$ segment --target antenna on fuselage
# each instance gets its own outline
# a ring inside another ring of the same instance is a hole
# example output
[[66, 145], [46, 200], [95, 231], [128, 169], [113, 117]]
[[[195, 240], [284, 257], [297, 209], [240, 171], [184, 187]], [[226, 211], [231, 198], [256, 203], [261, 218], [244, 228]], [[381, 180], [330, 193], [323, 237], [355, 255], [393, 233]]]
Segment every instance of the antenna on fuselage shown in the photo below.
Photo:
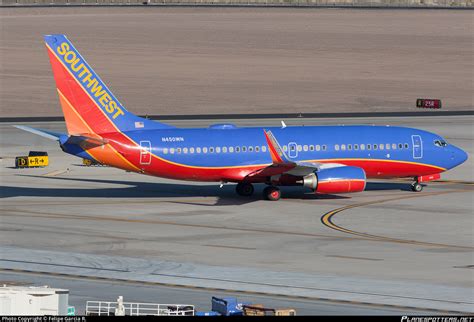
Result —
[[282, 128], [286, 128], [287, 126], [283, 120], [281, 122]]

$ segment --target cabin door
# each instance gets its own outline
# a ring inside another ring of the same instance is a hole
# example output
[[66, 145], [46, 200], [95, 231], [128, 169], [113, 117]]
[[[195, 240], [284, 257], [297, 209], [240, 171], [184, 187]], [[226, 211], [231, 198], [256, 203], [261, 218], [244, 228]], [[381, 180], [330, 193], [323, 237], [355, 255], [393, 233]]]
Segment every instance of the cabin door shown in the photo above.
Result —
[[417, 135], [412, 135], [413, 153], [413, 158], [415, 159], [419, 159], [423, 157], [422, 141], [421, 136]]
[[295, 142], [290, 142], [288, 145], [288, 156], [291, 158], [296, 158], [298, 156], [297, 145]]
[[149, 141], [140, 141], [140, 148], [141, 146], [140, 155], [140, 164], [143, 165], [149, 165], [151, 162], [151, 142]]

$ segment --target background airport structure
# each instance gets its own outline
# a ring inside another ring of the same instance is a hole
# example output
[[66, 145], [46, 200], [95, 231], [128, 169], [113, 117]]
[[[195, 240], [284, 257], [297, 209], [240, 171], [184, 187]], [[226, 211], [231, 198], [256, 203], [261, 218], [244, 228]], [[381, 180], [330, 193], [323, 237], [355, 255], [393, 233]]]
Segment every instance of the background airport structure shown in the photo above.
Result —
[[473, 0], [2, 0], [2, 5], [140, 5], [144, 4], [151, 5], [243, 5], [274, 6], [303, 6], [326, 7], [332, 7], [336, 6], [343, 7], [414, 7], [421, 8], [425, 7], [442, 8], [446, 8], [473, 7]]

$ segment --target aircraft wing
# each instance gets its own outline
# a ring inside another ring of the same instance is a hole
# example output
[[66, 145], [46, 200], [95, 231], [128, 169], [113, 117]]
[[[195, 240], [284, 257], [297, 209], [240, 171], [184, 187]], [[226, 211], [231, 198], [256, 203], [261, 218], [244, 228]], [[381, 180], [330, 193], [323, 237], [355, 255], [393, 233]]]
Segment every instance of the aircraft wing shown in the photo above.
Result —
[[283, 150], [271, 131], [264, 131], [269, 150], [273, 163], [248, 175], [248, 177], [254, 178], [255, 177], [267, 177], [286, 173], [287, 174], [298, 176], [304, 176], [316, 171], [323, 169], [345, 166], [343, 164], [333, 163], [305, 162], [291, 161]]

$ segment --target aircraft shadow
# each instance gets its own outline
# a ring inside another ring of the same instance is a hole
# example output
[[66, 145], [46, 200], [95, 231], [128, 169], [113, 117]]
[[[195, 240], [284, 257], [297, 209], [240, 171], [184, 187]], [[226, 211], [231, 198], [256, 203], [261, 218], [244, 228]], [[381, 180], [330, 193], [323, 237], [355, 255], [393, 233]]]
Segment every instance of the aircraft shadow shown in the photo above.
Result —
[[402, 182], [367, 182], [366, 186], [365, 191], [388, 190], [413, 191], [411, 189], [411, 187], [409, 182], [404, 183]]
[[[133, 181], [75, 178], [51, 177], [17, 174], [20, 176], [51, 180], [88, 183], [96, 183], [98, 186], [90, 189], [82, 188], [72, 188], [68, 187], [52, 188], [41, 186], [22, 187], [10, 186], [0, 186], [0, 198], [21, 197], [46, 197], [111, 198], [147, 198], [214, 197], [218, 198], [214, 204], [194, 202], [190, 201], [183, 202], [178, 200], [167, 202], [174, 203], [211, 206], [240, 205], [262, 200], [262, 191], [265, 186], [262, 184], [256, 184], [254, 196], [248, 197], [242, 197], [235, 194], [235, 185], [231, 184], [219, 188], [219, 184], [196, 185], [176, 183], [161, 183]], [[351, 197], [335, 195], [316, 195], [299, 187], [285, 187], [283, 193], [283, 199], [302, 199], [306, 200], [317, 199], [345, 199]], [[100, 184], [119, 185], [122, 187], [108, 187], [102, 188]]]
[[[24, 187], [6, 186], [0, 186], [0, 198], [21, 197], [46, 197], [111, 198], [161, 198], [206, 197], [216, 197], [217, 201], [213, 204], [188, 201], [171, 200], [167, 202], [173, 203], [210, 206], [241, 205], [257, 201], [262, 200], [262, 191], [265, 186], [262, 184], [255, 185], [255, 194], [251, 197], [242, 197], [235, 194], [235, 185], [229, 184], [220, 189], [218, 184], [196, 185], [176, 183], [168, 183], [94, 179], [78, 178], [47, 177], [32, 175], [26, 175], [18, 174], [22, 176], [62, 181], [75, 181], [84, 183], [96, 183], [98, 186], [91, 189], [63, 187], [59, 188], [51, 188], [39, 186]], [[319, 195], [305, 190], [300, 187], [283, 187], [283, 199], [305, 200], [332, 199], [351, 199], [350, 195]], [[368, 182], [365, 190], [410, 190], [409, 184], [405, 183], [381, 182]], [[111, 187], [101, 188], [100, 184], [111, 184], [119, 185], [122, 187]]]

